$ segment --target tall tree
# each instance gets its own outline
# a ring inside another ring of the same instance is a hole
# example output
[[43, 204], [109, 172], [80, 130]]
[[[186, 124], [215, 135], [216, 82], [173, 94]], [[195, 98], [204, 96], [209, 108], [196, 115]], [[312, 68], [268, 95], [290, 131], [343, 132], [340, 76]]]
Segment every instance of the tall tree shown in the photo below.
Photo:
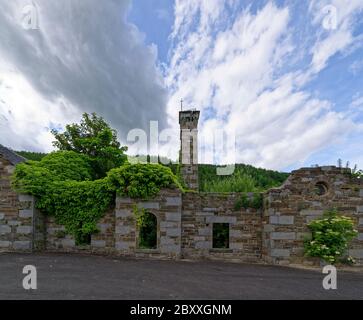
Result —
[[125, 161], [127, 156], [123, 153], [128, 150], [126, 146], [121, 146], [117, 139], [117, 131], [111, 128], [109, 124], [105, 122], [103, 118], [98, 116], [94, 113], [90, 114], [84, 112], [80, 124], [70, 124], [66, 126], [66, 129], [62, 134], [56, 130], [51, 130], [55, 138], [53, 145], [60, 150], [75, 151], [75, 152], [87, 155], [91, 158], [96, 178], [103, 178], [109, 170], [121, 166]]

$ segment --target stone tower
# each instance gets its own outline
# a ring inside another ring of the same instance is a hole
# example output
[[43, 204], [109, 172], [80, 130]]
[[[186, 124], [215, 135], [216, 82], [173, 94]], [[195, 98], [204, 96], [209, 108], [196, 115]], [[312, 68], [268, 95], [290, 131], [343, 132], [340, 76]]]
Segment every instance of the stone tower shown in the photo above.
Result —
[[180, 147], [180, 154], [179, 158], [180, 164], [181, 175], [188, 188], [192, 190], [199, 190], [198, 175], [198, 123], [200, 111], [192, 110], [185, 111], [179, 111], [180, 137], [181, 142]]

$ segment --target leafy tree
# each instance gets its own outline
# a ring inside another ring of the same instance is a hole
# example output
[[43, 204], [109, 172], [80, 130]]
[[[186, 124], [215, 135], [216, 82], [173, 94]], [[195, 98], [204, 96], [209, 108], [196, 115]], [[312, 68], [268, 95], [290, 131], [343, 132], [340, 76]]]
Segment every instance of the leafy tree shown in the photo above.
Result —
[[89, 156], [92, 161], [92, 165], [94, 169], [95, 175], [98, 179], [104, 177], [109, 170], [121, 166], [125, 161], [127, 156], [123, 153], [128, 150], [126, 146], [121, 146], [117, 139], [117, 132], [106, 123], [103, 118], [98, 116], [94, 113], [90, 114], [84, 113], [80, 124], [68, 124], [64, 133], [60, 133], [56, 130], [51, 130], [56, 140], [52, 144], [60, 150], [72, 151]]

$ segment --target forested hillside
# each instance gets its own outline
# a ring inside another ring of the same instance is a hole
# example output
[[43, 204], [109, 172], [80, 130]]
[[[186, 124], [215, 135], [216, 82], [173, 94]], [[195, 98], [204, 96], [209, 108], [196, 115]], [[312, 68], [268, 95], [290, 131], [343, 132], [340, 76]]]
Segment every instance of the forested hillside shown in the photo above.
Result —
[[199, 173], [200, 191], [209, 192], [242, 192], [263, 191], [273, 187], [280, 186], [287, 178], [290, 174], [276, 171], [257, 168], [250, 165], [240, 164], [236, 164], [234, 172], [232, 175], [224, 176], [218, 176], [216, 173], [216, 165], [199, 164]]
[[15, 151], [17, 154], [27, 159], [28, 160], [40, 161], [41, 159], [47, 155], [47, 153], [32, 152], [26, 151]]

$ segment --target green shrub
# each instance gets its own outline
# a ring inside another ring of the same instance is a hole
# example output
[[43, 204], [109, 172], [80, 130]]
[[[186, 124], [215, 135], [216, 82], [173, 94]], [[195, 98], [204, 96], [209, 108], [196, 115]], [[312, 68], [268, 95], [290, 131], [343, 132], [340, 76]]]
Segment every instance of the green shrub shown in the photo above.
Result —
[[142, 198], [144, 199], [152, 197], [158, 194], [161, 188], [176, 187], [182, 188], [176, 177], [172, 172], [170, 168], [157, 164], [126, 164], [119, 168], [113, 169], [109, 172], [107, 177], [110, 188], [116, 191], [119, 195], [128, 196], [135, 198]]
[[[314, 220], [308, 224], [308, 226], [312, 233], [311, 239], [305, 239], [304, 243], [305, 251], [305, 255], [313, 257], [319, 257], [328, 263], [334, 264], [339, 261], [340, 258], [344, 257], [350, 241], [357, 236], [357, 231], [353, 229], [354, 224], [351, 218], [343, 216], [338, 216], [336, 209], [325, 212], [322, 219]], [[352, 258], [348, 257], [347, 261], [352, 261]]]

